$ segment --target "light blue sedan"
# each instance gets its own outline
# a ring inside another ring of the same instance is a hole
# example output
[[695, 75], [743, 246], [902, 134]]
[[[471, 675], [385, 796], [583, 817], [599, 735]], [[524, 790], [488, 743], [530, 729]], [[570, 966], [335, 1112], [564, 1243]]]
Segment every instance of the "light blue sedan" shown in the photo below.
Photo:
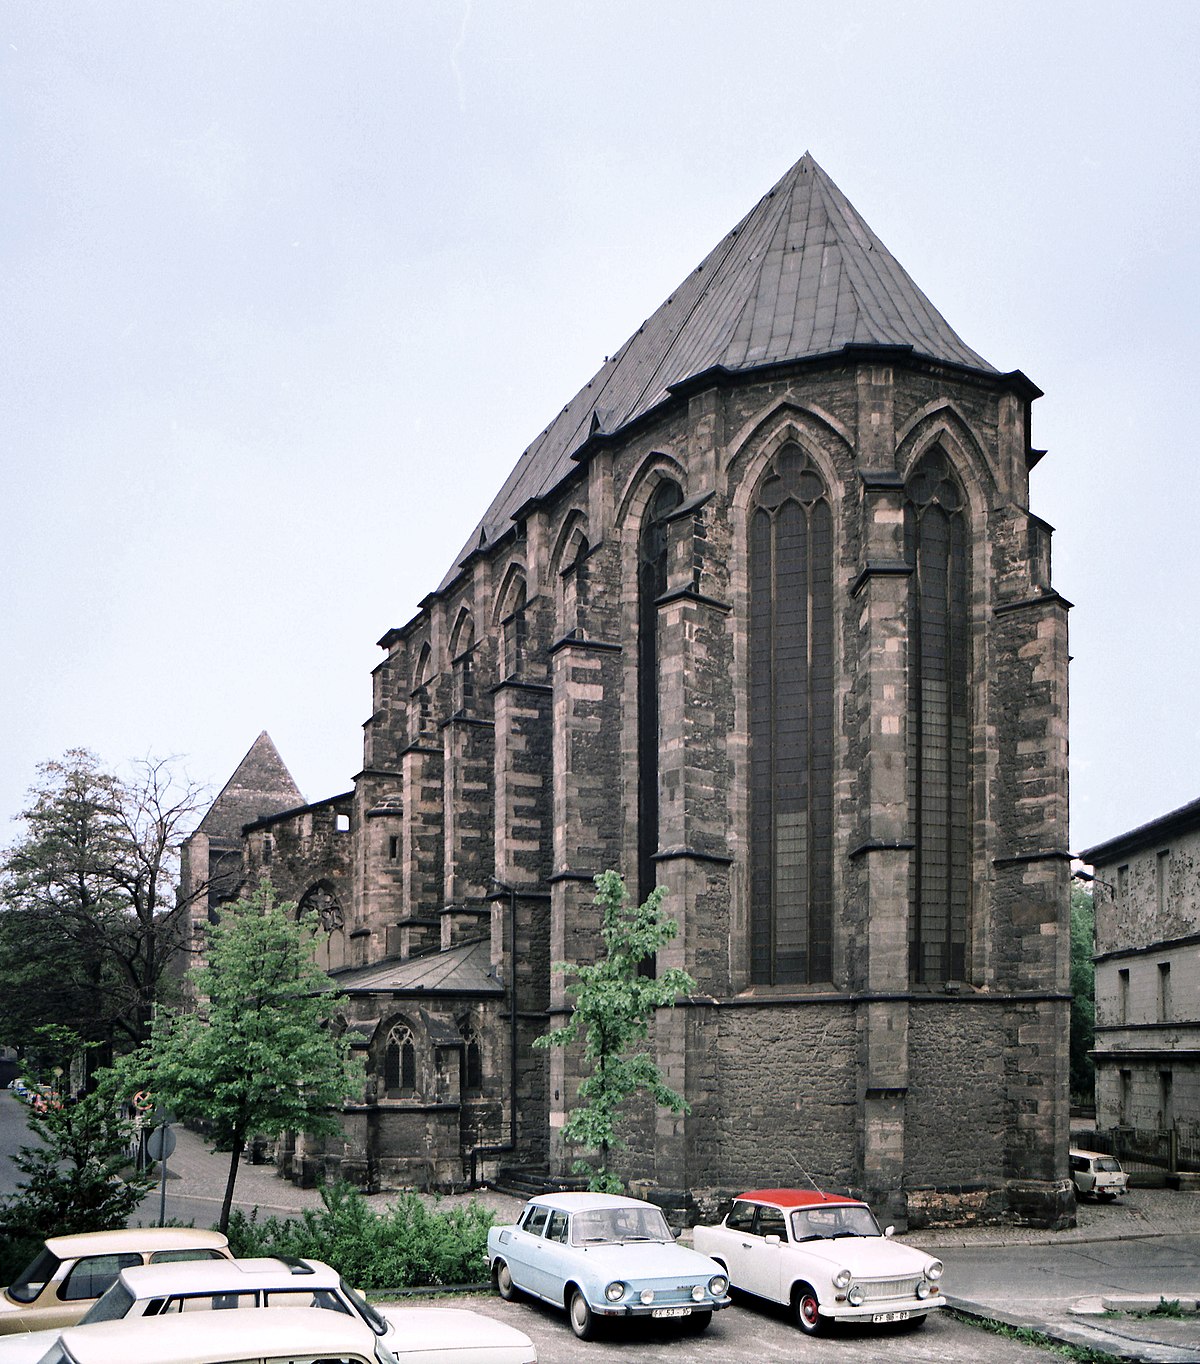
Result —
[[714, 1260], [677, 1243], [658, 1206], [632, 1198], [592, 1193], [559, 1193], [539, 1197], [527, 1203], [515, 1225], [492, 1228], [487, 1239], [492, 1280], [506, 1301], [524, 1292], [566, 1309], [573, 1332], [582, 1340], [593, 1336], [598, 1318], [625, 1317], [680, 1319], [687, 1330], [702, 1331], [710, 1322], [713, 1311], [730, 1305], [727, 1275]]

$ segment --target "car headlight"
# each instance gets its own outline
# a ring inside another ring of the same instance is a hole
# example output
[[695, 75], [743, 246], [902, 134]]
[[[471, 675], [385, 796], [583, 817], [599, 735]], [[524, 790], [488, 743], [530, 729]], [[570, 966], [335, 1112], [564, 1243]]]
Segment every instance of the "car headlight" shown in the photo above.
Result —
[[626, 1287], [624, 1283], [620, 1281], [613, 1281], [608, 1284], [604, 1290], [606, 1299], [611, 1302], [617, 1302], [625, 1295]]
[[942, 1276], [944, 1267], [940, 1260], [934, 1259], [926, 1266], [924, 1273], [927, 1279], [934, 1281], [938, 1280]]
[[855, 1284], [848, 1290], [847, 1299], [851, 1306], [857, 1307], [861, 1305], [864, 1299], [864, 1292], [862, 1286]]
[[654, 1291], [648, 1287], [640, 1291], [640, 1300], [643, 1305], [648, 1305], [654, 1301]]
[[840, 1290], [844, 1290], [849, 1286], [852, 1276], [850, 1270], [843, 1268], [834, 1275], [833, 1282], [835, 1287]]
[[708, 1290], [711, 1295], [716, 1298], [724, 1297], [728, 1290], [728, 1279], [722, 1275], [712, 1276], [708, 1284]]
[[929, 1280], [922, 1279], [917, 1285], [916, 1290], [916, 1294], [919, 1298], [923, 1299], [928, 1297], [931, 1290]]

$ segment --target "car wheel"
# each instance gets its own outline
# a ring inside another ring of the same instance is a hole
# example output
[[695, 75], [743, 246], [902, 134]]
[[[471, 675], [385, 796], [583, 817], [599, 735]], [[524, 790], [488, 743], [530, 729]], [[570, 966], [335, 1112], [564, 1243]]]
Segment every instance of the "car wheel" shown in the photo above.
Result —
[[581, 1291], [574, 1289], [569, 1302], [568, 1313], [571, 1327], [576, 1337], [584, 1341], [592, 1339], [595, 1333], [595, 1319], [588, 1303]]
[[825, 1321], [820, 1314], [819, 1301], [815, 1292], [809, 1284], [801, 1284], [794, 1290], [792, 1302], [794, 1318], [798, 1327], [806, 1334], [816, 1335], [824, 1331]]
[[711, 1322], [713, 1313], [710, 1309], [705, 1311], [693, 1312], [685, 1321], [685, 1331], [691, 1334], [700, 1334], [706, 1330]]
[[493, 1273], [493, 1279], [498, 1292], [502, 1299], [511, 1302], [516, 1298], [518, 1291], [512, 1277], [511, 1272], [506, 1262], [502, 1260], [498, 1260], [495, 1265]]
[[917, 1330], [925, 1326], [928, 1316], [927, 1312], [922, 1314], [911, 1316], [905, 1324], [908, 1329], [913, 1330]]

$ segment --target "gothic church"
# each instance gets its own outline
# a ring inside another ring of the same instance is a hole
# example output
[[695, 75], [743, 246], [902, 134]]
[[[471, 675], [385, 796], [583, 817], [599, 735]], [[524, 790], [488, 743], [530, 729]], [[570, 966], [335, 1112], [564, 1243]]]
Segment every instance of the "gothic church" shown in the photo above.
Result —
[[661, 884], [680, 930], [660, 964], [686, 967], [698, 990], [656, 1019], [652, 1044], [667, 1080], [691, 1105], [685, 1116], [645, 1108], [630, 1114], [624, 1163], [631, 1184], [685, 1219], [711, 1215], [724, 1197], [748, 1187], [818, 1183], [863, 1194], [900, 1226], [1007, 1216], [1053, 1226], [1068, 1220], [1067, 608], [1050, 583], [1050, 528], [1029, 511], [1030, 408], [1039, 391], [1020, 371], [1000, 373], [958, 337], [815, 161], [805, 154], [529, 445], [417, 616], [382, 636], [361, 770], [348, 793], [305, 805], [267, 735], [261, 735], [186, 847], [185, 880], [209, 878], [212, 907], [266, 873], [282, 895], [318, 909], [330, 936], [321, 950], [370, 1079], [344, 1113], [344, 1142], [289, 1142], [278, 1157], [294, 1179], [339, 1172], [367, 1186], [461, 1187], [473, 1179], [555, 1181], [572, 1167], [560, 1133], [581, 1076], [578, 1055], [531, 1048], [569, 1003], [554, 963], [592, 960], [599, 942], [593, 876], [615, 867], [639, 897]]

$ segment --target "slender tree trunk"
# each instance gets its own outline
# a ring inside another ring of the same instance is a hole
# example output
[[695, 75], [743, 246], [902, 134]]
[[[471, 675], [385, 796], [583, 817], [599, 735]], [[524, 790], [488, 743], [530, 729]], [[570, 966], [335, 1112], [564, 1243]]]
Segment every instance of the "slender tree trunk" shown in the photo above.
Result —
[[240, 1132], [235, 1135], [231, 1145], [231, 1156], [226, 1188], [219, 1221], [218, 1230], [227, 1234], [233, 1194], [238, 1170], [239, 1160], [245, 1145], [244, 1137]]

